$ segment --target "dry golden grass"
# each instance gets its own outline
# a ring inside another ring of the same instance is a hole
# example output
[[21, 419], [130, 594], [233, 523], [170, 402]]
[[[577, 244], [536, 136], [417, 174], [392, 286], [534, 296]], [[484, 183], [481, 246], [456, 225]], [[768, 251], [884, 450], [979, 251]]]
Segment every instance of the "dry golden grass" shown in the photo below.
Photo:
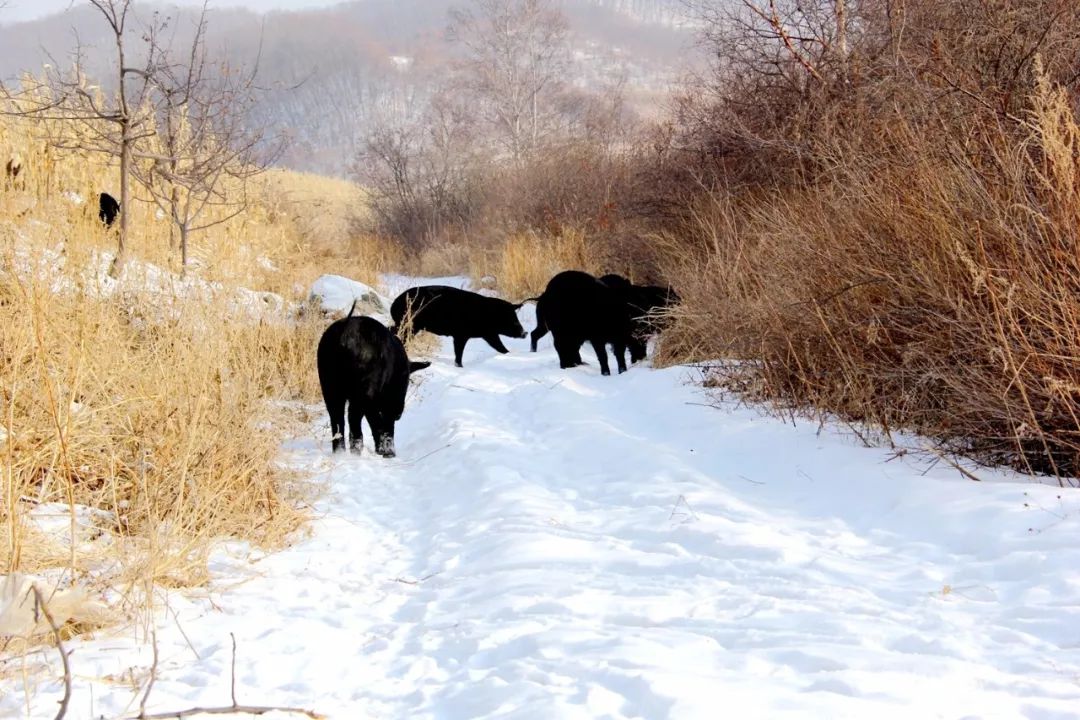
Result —
[[[67, 579], [104, 583], [128, 597], [150, 601], [152, 585], [189, 585], [206, 581], [206, 554], [220, 538], [238, 538], [269, 548], [280, 544], [303, 522], [307, 486], [275, 462], [282, 441], [304, 418], [300, 404], [319, 401], [314, 348], [326, 322], [316, 314], [298, 315], [248, 295], [260, 320], [236, 306], [235, 287], [279, 292], [288, 300], [301, 300], [316, 275], [333, 271], [370, 281], [401, 257], [390, 244], [352, 233], [353, 219], [363, 208], [364, 194], [353, 184], [282, 171], [270, 172], [253, 184], [253, 201], [242, 215], [194, 236], [190, 281], [177, 282], [178, 252], [170, 244], [170, 225], [134, 188], [128, 267], [117, 292], [105, 292], [101, 252], [115, 248], [115, 235], [97, 219], [97, 195], [102, 190], [118, 195], [116, 168], [104, 156], [73, 152], [58, 153], [42, 141], [42, 128], [30, 120], [0, 116], [0, 321], [6, 328], [0, 350], [0, 460], [2, 489], [0, 562], [8, 573], [65, 569]], [[45, 537], [28, 518], [42, 503], [64, 503], [71, 510], [71, 538]], [[76, 525], [76, 505], [100, 510], [94, 531], [104, 539], [88, 543]], [[3, 167], [9, 157], [19, 157], [23, 168], [16, 183], [4, 182]]]
[[564, 270], [581, 270], [599, 275], [606, 273], [600, 255], [582, 232], [567, 229], [555, 237], [543, 237], [525, 233], [512, 235], [491, 250], [476, 249], [470, 255], [469, 273], [478, 285], [483, 277], [494, 277], [495, 287], [503, 297], [515, 301], [540, 295], [553, 275]]
[[429, 357], [437, 352], [441, 346], [441, 340], [438, 336], [426, 331], [414, 331], [413, 326], [416, 313], [420, 308], [414, 307], [411, 302], [406, 302], [405, 310], [397, 329], [397, 334], [401, 339], [409, 357], [416, 358]]
[[276, 169], [268, 172], [259, 179], [261, 196], [268, 209], [270, 219], [293, 228], [294, 239], [281, 254], [281, 263], [288, 266], [288, 276], [295, 282], [307, 285], [320, 275], [331, 272], [353, 278], [375, 286], [380, 273], [402, 269], [406, 264], [406, 255], [402, 247], [394, 242], [360, 230], [365, 215], [366, 195], [361, 187], [348, 181], [305, 173]]
[[[288, 476], [273, 463], [291, 417], [269, 401], [295, 399], [310, 402], [318, 399], [312, 349], [322, 328], [322, 322], [256, 322], [224, 312], [214, 298], [185, 298], [180, 313], [160, 312], [137, 292], [104, 300], [80, 291], [56, 293], [42, 283], [6, 275], [0, 312], [6, 331], [0, 358], [0, 391], [4, 399], [4, 520], [8, 527], [0, 558], [8, 570], [37, 570], [56, 558], [27, 556], [18, 518], [23, 510], [39, 503], [57, 502], [103, 509], [111, 519], [107, 532], [124, 541], [126, 572], [144, 581], [186, 584], [203, 579], [202, 555], [216, 537], [235, 537], [273, 546], [295, 528], [300, 519]], [[73, 545], [68, 566], [85, 570]]]
[[412, 274], [422, 277], [436, 277], [457, 275], [467, 273], [470, 267], [470, 259], [474, 252], [471, 243], [463, 240], [439, 242], [425, 247], [416, 254], [406, 266]]
[[1025, 125], [1008, 133], [994, 120], [977, 125], [954, 141], [947, 132], [933, 137], [897, 122], [882, 139], [888, 150], [847, 155], [826, 181], [794, 191], [733, 200], [717, 195], [699, 206], [690, 242], [672, 237], [678, 288], [685, 302], [663, 347], [670, 358], [731, 357], [747, 361], [722, 368], [721, 381], [789, 406], [815, 409], [889, 428], [912, 429], [938, 440], [941, 446], [992, 463], [1007, 463], [1029, 471], [1074, 477], [1080, 470], [1080, 208], [1080, 128], [1066, 93], [1043, 80], [1034, 88]]

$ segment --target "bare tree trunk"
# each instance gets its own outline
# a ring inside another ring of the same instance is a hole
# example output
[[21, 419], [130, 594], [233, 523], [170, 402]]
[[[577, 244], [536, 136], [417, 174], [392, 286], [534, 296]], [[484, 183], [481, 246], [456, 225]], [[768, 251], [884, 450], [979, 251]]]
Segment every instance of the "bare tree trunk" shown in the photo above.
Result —
[[848, 51], [847, 29], [846, 16], [846, 0], [834, 0], [837, 29], [837, 49], [841, 60], [846, 62]]
[[120, 224], [115, 257], [109, 271], [109, 275], [114, 278], [119, 278], [125, 262], [126, 242], [128, 227], [130, 193], [129, 184], [129, 170], [130, 166], [131, 142], [128, 136], [128, 129], [126, 125], [122, 129], [120, 148]]
[[[179, 192], [177, 187], [173, 186], [171, 190], [169, 202], [170, 210], [170, 215], [169, 219], [170, 227], [170, 250], [174, 250], [177, 248], [176, 235], [176, 220], [179, 216]], [[171, 164], [174, 166], [173, 171], [175, 175], [175, 162]]]
[[130, 204], [129, 176], [132, 145], [132, 120], [127, 98], [125, 53], [123, 27], [129, 0], [124, 0], [121, 18], [118, 23], [116, 15], [117, 7], [111, 2], [99, 7], [105, 14], [113, 28], [117, 52], [118, 93], [117, 97], [118, 115], [120, 130], [120, 183], [121, 187], [120, 214], [120, 226], [115, 257], [110, 270], [110, 277], [119, 278], [124, 266]]
[[181, 258], [181, 278], [186, 277], [189, 260], [189, 247], [188, 243], [189, 229], [188, 225], [185, 223], [179, 226]]

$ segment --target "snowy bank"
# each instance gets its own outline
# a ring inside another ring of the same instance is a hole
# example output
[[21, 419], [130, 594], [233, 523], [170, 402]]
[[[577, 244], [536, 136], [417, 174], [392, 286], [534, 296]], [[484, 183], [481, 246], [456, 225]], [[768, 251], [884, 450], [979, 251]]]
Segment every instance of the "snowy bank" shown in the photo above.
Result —
[[68, 272], [68, 259], [62, 247], [36, 247], [18, 230], [15, 235], [21, 239], [15, 245], [10, 265], [0, 272], [12, 272], [25, 282], [41, 283], [50, 293], [67, 295], [83, 293], [96, 298], [108, 298], [130, 295], [138, 298], [140, 312], [151, 308], [163, 316], [173, 318], [180, 316], [184, 303], [191, 301], [220, 302], [225, 313], [236, 317], [267, 321], [281, 320], [296, 309], [295, 304], [274, 293], [233, 286], [200, 278], [194, 274], [184, 277], [156, 265], [132, 258], [126, 262], [119, 279], [108, 274], [115, 256], [111, 252], [91, 251], [86, 268], [80, 273]]

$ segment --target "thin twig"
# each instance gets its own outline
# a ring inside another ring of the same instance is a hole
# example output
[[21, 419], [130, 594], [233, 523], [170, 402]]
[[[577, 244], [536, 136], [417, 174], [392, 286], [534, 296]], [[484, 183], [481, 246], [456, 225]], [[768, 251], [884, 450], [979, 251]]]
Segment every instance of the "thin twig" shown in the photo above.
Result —
[[[684, 504], [690, 516], [695, 520], [700, 520], [699, 516], [695, 512], [684, 495], [679, 495], [669, 517], [669, 522], [674, 519], [678, 511], [679, 505]], [[684, 517], [686, 517], [686, 513], [678, 513]]]
[[868, 285], [885, 283], [887, 281], [879, 277], [862, 281], [848, 285], [822, 298], [814, 298], [809, 300], [786, 303], [783, 307], [787, 308], [810, 304], [814, 304], [821, 305], [854, 289]]
[[66, 715], [72, 692], [72, 679], [68, 656], [62, 641], [60, 630], [48, 608], [40, 589], [35, 584], [31, 587], [35, 598], [35, 616], [39, 610], [46, 619], [53, 633], [61, 659], [64, 673], [64, 694], [54, 720], [62, 720]]
[[149, 680], [140, 702], [139, 711], [139, 718], [146, 718], [146, 705], [156, 679], [157, 672], [159, 661], [159, 655], [158, 646], [155, 628], [151, 628], [153, 658]]
[[744, 475], [739, 474], [741, 475], [737, 475], [738, 478], [755, 485], [765, 485], [766, 483], [762, 481], [755, 480]]
[[926, 449], [933, 453], [950, 465], [964, 476], [973, 481], [982, 482], [982, 479], [961, 466], [954, 460], [946, 455], [941, 451], [933, 447], [927, 446]]
[[435, 572], [415, 580], [411, 580], [399, 577], [392, 580], [395, 582], [410, 585], [418, 585], [441, 573]]
[[795, 46], [791, 34], [785, 29], [776, 7], [775, 0], [769, 0], [769, 12], [767, 13], [747, 0], [744, 0], [744, 5], [768, 24], [777, 35], [793, 58], [815, 79], [820, 82], [824, 82], [824, 79], [820, 73], [810, 62]]
[[258, 716], [273, 712], [303, 715], [314, 720], [325, 720], [325, 716], [313, 711], [299, 708], [285, 707], [257, 706], [236, 705], [227, 707], [193, 707], [185, 710], [147, 715], [137, 720], [167, 720], [171, 718], [179, 719], [199, 715], [215, 715], [244, 714]]
[[[197, 660], [202, 660], [201, 656], [181, 624], [177, 613], [168, 601], [168, 596], [166, 593], [164, 602], [167, 614], [171, 614], [173, 618], [174, 624]], [[213, 601], [210, 602], [213, 606]]]
[[421, 461], [431, 456], [452, 446], [452, 442], [447, 444], [413, 460], [409, 461], [405, 461], [398, 464], [405, 466], [412, 465]]
[[238, 705], [236, 694], [236, 660], [237, 648], [235, 634], [231, 632], [230, 633], [232, 644], [231, 680], [231, 697], [233, 708]]
[[[230, 632], [232, 643], [231, 684], [231, 705], [220, 707], [193, 707], [185, 710], [146, 714], [141, 709], [139, 715], [135, 716], [134, 720], [165, 720], [169, 718], [179, 719], [199, 715], [220, 715], [233, 714], [262, 715], [273, 712], [303, 715], [314, 720], [324, 720], [325, 716], [307, 709], [283, 706], [262, 706], [240, 705], [237, 700], [236, 689], [236, 668], [237, 646], [234, 633]], [[155, 642], [155, 666], [157, 655]]]

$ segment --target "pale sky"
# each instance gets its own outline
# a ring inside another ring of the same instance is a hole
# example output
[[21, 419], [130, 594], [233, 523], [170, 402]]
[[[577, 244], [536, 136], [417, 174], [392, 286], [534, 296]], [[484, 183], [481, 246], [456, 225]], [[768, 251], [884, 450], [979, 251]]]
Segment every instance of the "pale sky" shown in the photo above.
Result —
[[[85, 4], [84, 0], [43, 0], [0, 0], [0, 25], [34, 19], [66, 10], [73, 5]], [[291, 10], [327, 6], [338, 4], [342, 0], [211, 0], [210, 7], [245, 7], [258, 11], [277, 10]], [[200, 5], [200, 0], [169, 0], [160, 4]]]

